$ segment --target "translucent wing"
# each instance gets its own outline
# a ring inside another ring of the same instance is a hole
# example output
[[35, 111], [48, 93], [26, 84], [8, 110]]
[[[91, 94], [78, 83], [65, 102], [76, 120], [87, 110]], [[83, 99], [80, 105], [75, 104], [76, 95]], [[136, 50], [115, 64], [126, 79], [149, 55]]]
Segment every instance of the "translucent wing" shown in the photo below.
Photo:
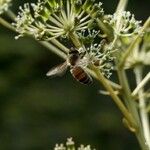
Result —
[[66, 71], [68, 67], [67, 61], [65, 61], [65, 62], [59, 65], [54, 67], [48, 71], [46, 75], [51, 77], [54, 76], [62, 76]]

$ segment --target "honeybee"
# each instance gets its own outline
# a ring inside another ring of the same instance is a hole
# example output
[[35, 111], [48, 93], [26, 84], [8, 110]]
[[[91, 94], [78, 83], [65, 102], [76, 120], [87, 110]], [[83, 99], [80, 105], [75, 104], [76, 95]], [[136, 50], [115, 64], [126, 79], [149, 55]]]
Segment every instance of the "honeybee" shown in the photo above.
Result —
[[92, 83], [92, 79], [90, 75], [85, 71], [83, 64], [88, 63], [83, 59], [85, 54], [86, 53], [79, 53], [79, 51], [77, 49], [73, 48], [71, 48], [69, 52], [68, 56], [65, 62], [49, 70], [47, 74], [45, 75], [50, 76], [59, 76], [63, 75], [66, 71], [68, 67], [70, 68], [70, 72], [75, 79], [82, 84], [83, 84], [87, 85]]

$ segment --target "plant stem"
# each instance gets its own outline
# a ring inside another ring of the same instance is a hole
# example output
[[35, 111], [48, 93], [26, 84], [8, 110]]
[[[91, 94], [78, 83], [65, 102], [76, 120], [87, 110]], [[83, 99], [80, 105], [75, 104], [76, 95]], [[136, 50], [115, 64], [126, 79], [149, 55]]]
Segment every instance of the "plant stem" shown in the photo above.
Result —
[[121, 12], [125, 10], [128, 2], [128, 0], [120, 0], [117, 7], [116, 12], [117, 13], [120, 11]]
[[12, 25], [2, 18], [0, 16], [0, 24], [9, 29], [13, 31], [15, 31], [15, 30]]
[[77, 33], [71, 32], [69, 33], [69, 37], [72, 41], [76, 48], [81, 48], [82, 46], [79, 40], [77, 35], [75, 34]]
[[61, 57], [61, 58], [66, 59], [67, 55], [63, 52], [51, 44], [47, 42], [41, 41], [39, 41], [39, 43], [48, 49], [52, 52], [56, 54]]
[[[106, 79], [107, 81], [113, 88], [114, 89], [119, 91], [122, 90], [122, 87], [118, 84], [110, 80]], [[97, 80], [98, 80], [98, 78], [94, 71], [88, 68], [86, 70], [91, 76]]]
[[[143, 130], [146, 143], [150, 150], [150, 131], [149, 120], [148, 113], [146, 111], [146, 100], [144, 98], [144, 92], [143, 88], [140, 88], [138, 93], [139, 101], [139, 110], [141, 119], [142, 125]], [[142, 80], [143, 68], [141, 66], [137, 66], [134, 71], [136, 79], [137, 86], [141, 84]]]
[[[52, 39], [51, 42], [52, 43], [54, 44], [53, 46], [52, 44], [50, 44], [50, 43], [45, 41], [46, 42], [40, 41], [39, 43], [43, 45], [43, 46], [47, 48], [53, 52], [56, 51], [56, 55], [57, 53], [60, 57], [65, 58], [66, 58], [66, 55], [64, 54], [69, 52], [68, 51], [70, 50], [62, 44], [57, 40], [56, 39]], [[15, 21], [16, 16], [10, 9], [6, 12], [7, 14], [12, 20], [13, 21]], [[16, 32], [15, 29], [11, 24], [4, 20], [5, 22], [4, 26]], [[63, 52], [58, 49], [59, 48], [64, 51], [65, 53], [63, 53]], [[56, 46], [57, 46], [58, 47], [57, 49]], [[57, 45], [55, 46], [54, 46], [55, 45]]]
[[136, 130], [135, 134], [139, 142], [142, 149], [143, 150], [148, 150], [147, 144], [146, 146], [145, 143], [145, 139], [143, 133], [141, 124], [140, 120], [136, 106], [135, 101], [132, 99], [131, 92], [128, 82], [128, 80], [126, 76], [125, 71], [122, 69], [118, 69], [118, 74], [121, 86], [122, 86], [123, 93], [122, 94], [123, 98], [126, 103], [130, 113], [131, 113], [134, 118], [136, 126], [137, 126], [137, 132]]
[[117, 16], [116, 29], [118, 31], [120, 31], [120, 29], [122, 22], [121, 23], [122, 16], [122, 12], [125, 10], [128, 0], [120, 0], [120, 1], [117, 7], [116, 12]]
[[[48, 42], [38, 41], [39, 43], [51, 51], [59, 56], [64, 59], [66, 59], [66, 54], [59, 49], [55, 46], [51, 44]], [[1, 24], [5, 27], [15, 32], [16, 32], [14, 27], [8, 22], [2, 18], [0, 16], [0, 24]], [[59, 47], [60, 48], [62, 48], [66, 53], [68, 50], [65, 46], [60, 43], [55, 39], [54, 39], [52, 43], [53, 43]]]
[[62, 44], [57, 40], [56, 39], [52, 39], [50, 42], [54, 44], [66, 53], [70, 52], [69, 51], [69, 49]]
[[6, 13], [12, 21], [14, 21], [16, 17], [16, 16], [9, 8], [6, 12]]
[[99, 82], [103, 84], [103, 85], [110, 94], [110, 95], [120, 110], [124, 116], [128, 121], [131, 127], [135, 129], [136, 131], [137, 129], [137, 124], [136, 126], [135, 121], [134, 119], [130, 113], [121, 100], [115, 93], [115, 92], [111, 86], [105, 78], [96, 67], [92, 66], [93, 71], [96, 73], [98, 80], [99, 81], [101, 81]]
[[133, 92], [132, 91], [132, 96], [134, 96], [138, 94], [139, 90], [145, 86], [145, 84], [147, 84], [150, 79], [150, 71], [138, 85], [137, 83], [137, 86]]

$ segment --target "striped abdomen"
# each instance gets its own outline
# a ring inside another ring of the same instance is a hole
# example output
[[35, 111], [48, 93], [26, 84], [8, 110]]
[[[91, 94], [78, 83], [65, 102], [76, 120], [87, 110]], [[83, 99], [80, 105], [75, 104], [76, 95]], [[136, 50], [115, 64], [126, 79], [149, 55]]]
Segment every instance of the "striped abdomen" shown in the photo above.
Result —
[[70, 70], [74, 78], [78, 81], [83, 84], [88, 84], [92, 83], [92, 78], [79, 66], [75, 66], [70, 69], [72, 70]]

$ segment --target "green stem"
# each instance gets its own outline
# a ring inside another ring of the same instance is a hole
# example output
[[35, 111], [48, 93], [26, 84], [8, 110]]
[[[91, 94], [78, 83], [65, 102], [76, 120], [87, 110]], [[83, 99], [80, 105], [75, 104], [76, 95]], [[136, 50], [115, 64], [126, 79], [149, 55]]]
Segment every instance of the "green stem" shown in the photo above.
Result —
[[137, 83], [137, 86], [133, 92], [132, 91], [132, 96], [136, 96], [138, 94], [139, 90], [143, 88], [145, 85], [146, 84], [147, 84], [150, 79], [150, 71], [138, 85]]
[[137, 128], [136, 123], [135, 125], [135, 121], [134, 119], [130, 113], [121, 100], [115, 93], [115, 92], [111, 86], [105, 78], [96, 67], [92, 66], [93, 71], [96, 73], [97, 77], [99, 82], [103, 84], [103, 85], [110, 94], [110, 95], [120, 110], [128, 122], [129, 122], [130, 126], [136, 130]]
[[116, 12], [117, 13], [121, 11], [121, 12], [125, 10], [128, 2], [128, 0], [120, 0], [117, 7]]
[[[39, 41], [38, 40], [39, 43], [48, 49], [52, 52], [56, 54], [61, 57], [61, 58], [66, 59], [66, 54], [59, 49], [55, 46], [47, 42]], [[7, 21], [0, 17], [0, 24], [1, 24], [5, 27], [15, 32], [16, 32], [14, 27], [9, 23]], [[55, 45], [56, 45], [60, 48], [62, 48], [65, 52], [69, 50], [68, 49], [56, 40], [52, 40], [54, 41], [51, 43], [55, 43]]]
[[66, 60], [67, 55], [63, 52], [51, 44], [47, 42], [41, 41], [39, 41], [39, 43], [48, 49], [52, 52], [56, 54], [62, 58]]
[[69, 51], [69, 49], [62, 44], [57, 40], [56, 39], [52, 39], [50, 42], [54, 44], [59, 48], [65, 52], [66, 53], [70, 52]]
[[0, 24], [9, 29], [15, 32], [15, 30], [13, 26], [5, 20], [4, 19], [0, 17]]
[[71, 39], [76, 48], [78, 48], [78, 49], [82, 47], [82, 46], [77, 35], [73, 32], [70, 32], [69, 35], [70, 40]]
[[[143, 130], [146, 143], [150, 150], [150, 133], [149, 118], [148, 113], [146, 111], [146, 101], [144, 97], [144, 92], [143, 88], [140, 88], [139, 93], [138, 91], [139, 103], [139, 110], [142, 124], [142, 128]], [[134, 71], [136, 79], [137, 86], [142, 82], [142, 78], [143, 70], [142, 66], [137, 66]]]
[[118, 4], [116, 12], [117, 16], [116, 29], [116, 31], [120, 31], [120, 28], [122, 24], [121, 20], [122, 18], [122, 12], [125, 10], [128, 0], [120, 0], [119, 4]]
[[97, 19], [97, 22], [100, 29], [101, 30], [108, 36], [105, 38], [109, 39], [107, 40], [111, 42], [114, 38], [114, 36], [111, 28], [109, 27], [111, 26], [106, 25], [103, 21], [102, 19]]
[[[122, 90], [122, 89], [120, 85], [110, 80], [106, 79], [107, 81], [113, 88], [114, 89], [118, 91]], [[97, 80], [98, 80], [98, 78], [94, 71], [88, 68], [86, 70], [91, 76]]]
[[16, 16], [9, 8], [6, 12], [6, 13], [10, 18], [13, 22], [14, 21], [16, 17]]
[[127, 78], [124, 70], [122, 69], [118, 69], [118, 74], [120, 82], [120, 84], [122, 87], [123, 92], [122, 94], [124, 101], [125, 101], [130, 112], [134, 118], [134, 120], [138, 130], [137, 129], [137, 133], [136, 131], [135, 134], [139, 142], [142, 149], [143, 150], [148, 150], [148, 148], [145, 144], [145, 139], [143, 133], [141, 124], [140, 120], [136, 106], [135, 102], [132, 98], [131, 91], [128, 83], [128, 79]]

